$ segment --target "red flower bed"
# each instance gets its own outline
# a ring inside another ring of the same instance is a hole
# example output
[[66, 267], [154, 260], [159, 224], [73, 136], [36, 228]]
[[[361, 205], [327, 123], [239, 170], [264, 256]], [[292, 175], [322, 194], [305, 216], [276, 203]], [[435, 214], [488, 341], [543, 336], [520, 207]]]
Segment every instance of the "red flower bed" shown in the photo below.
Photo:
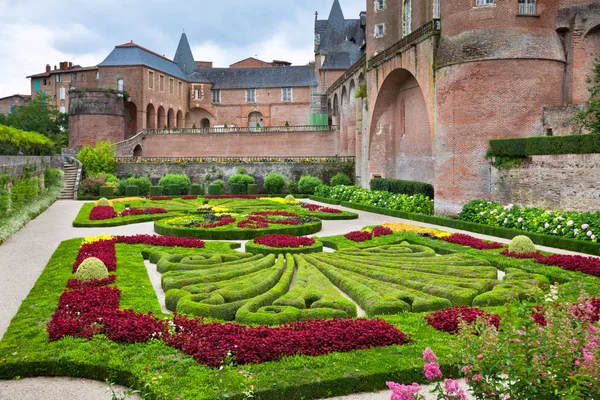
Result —
[[456, 334], [459, 328], [459, 324], [461, 320], [471, 325], [478, 319], [482, 318], [493, 325], [498, 329], [501, 318], [497, 315], [488, 313], [480, 309], [462, 306], [436, 311], [425, 316], [426, 322], [436, 330], [446, 332], [452, 334]]
[[319, 209], [323, 207], [320, 206], [315, 204], [304, 203], [306, 204], [302, 204], [301, 207], [307, 209], [312, 212], [319, 210]]
[[373, 237], [378, 237], [390, 235], [394, 233], [391, 229], [383, 226], [375, 226], [372, 231]]
[[506, 249], [507, 250], [503, 250], [500, 254], [508, 257], [520, 259], [536, 258], [540, 256], [544, 256], [542, 254], [538, 252], [530, 253], [513, 253]]
[[260, 197], [261, 196], [250, 195], [246, 195], [240, 194], [242, 195], [208, 195], [203, 197], [206, 199], [259, 199]]
[[299, 215], [295, 213], [286, 211], [261, 211], [257, 212], [252, 212], [251, 215], [256, 216], [260, 216], [265, 217], [274, 216], [295, 217], [299, 217]]
[[337, 209], [325, 207], [313, 204], [305, 203], [301, 205], [301, 207], [307, 209], [312, 212], [333, 213], [342, 213], [342, 211]]
[[153, 235], [135, 235], [133, 236], [118, 236], [114, 237], [115, 243], [134, 244], [144, 244], [156, 246], [171, 247], [198, 248], [204, 248], [205, 244], [202, 240], [191, 238], [184, 238]]
[[203, 324], [201, 319], [191, 320], [177, 314], [173, 320], [176, 327], [175, 334], [168, 333], [164, 339], [167, 344], [194, 357], [197, 362], [216, 368], [220, 366], [230, 350], [237, 364], [261, 363], [299, 354], [313, 356], [328, 354], [332, 352], [341, 352], [394, 345], [402, 345], [408, 342], [407, 336], [392, 325], [380, 319], [369, 320], [363, 319], [334, 319], [325, 321], [313, 320], [287, 324], [277, 328], [263, 327], [250, 327], [229, 323], [225, 324], [217, 323]]
[[230, 216], [223, 216], [225, 217], [221, 217], [218, 221], [212, 223], [202, 224], [197, 225], [198, 228], [206, 228], [210, 229], [228, 225], [232, 224], [236, 222], [236, 219]]
[[315, 244], [315, 240], [311, 238], [307, 237], [300, 237], [291, 235], [283, 234], [273, 234], [260, 237], [253, 240], [255, 244], [276, 248], [293, 248], [306, 247], [311, 246]]
[[117, 217], [118, 215], [112, 206], [95, 206], [90, 212], [89, 216], [89, 220], [95, 221], [111, 219]]
[[269, 222], [265, 219], [261, 217], [249, 217], [248, 219], [238, 222], [237, 227], [243, 229], [265, 229], [269, 227]]
[[120, 216], [138, 215], [157, 214], [162, 214], [167, 213], [169, 212], [165, 209], [159, 208], [150, 208], [146, 209], [133, 209], [125, 210], [120, 213]]
[[538, 252], [532, 253], [512, 253], [506, 250], [499, 254], [509, 257], [522, 259], [523, 258], [534, 258], [537, 263], [559, 267], [566, 270], [580, 272], [597, 277], [600, 277], [600, 258], [576, 255], [568, 255], [554, 254], [546, 256]]
[[439, 239], [451, 243], [457, 244], [474, 248], [480, 250], [485, 250], [505, 248], [506, 246], [500, 243], [494, 242], [487, 242], [469, 235], [463, 234], [454, 234], [448, 237], [444, 237]]
[[198, 196], [190, 195], [185, 195], [187, 196], [182, 196], [181, 199], [184, 200], [195, 200], [199, 197]]
[[75, 273], [80, 264], [86, 259], [93, 257], [100, 259], [111, 273], [116, 270], [116, 252], [113, 240], [102, 240], [93, 243], [85, 244], [81, 246], [75, 262], [73, 266], [73, 273]]
[[98, 280], [99, 279], [94, 279], [87, 281], [81, 281], [77, 279], [70, 279], [67, 284], [68, 289], [81, 289], [85, 287], [90, 287], [94, 288], [98, 287], [107, 286], [116, 283], [116, 275], [110, 275], [109, 277], [104, 279]]
[[363, 231], [354, 231], [346, 234], [343, 236], [347, 239], [358, 243], [370, 240], [372, 239], [372, 234], [371, 232]]
[[146, 197], [147, 200], [156, 201], [163, 201], [172, 200], [173, 198], [169, 196], [150, 196]]

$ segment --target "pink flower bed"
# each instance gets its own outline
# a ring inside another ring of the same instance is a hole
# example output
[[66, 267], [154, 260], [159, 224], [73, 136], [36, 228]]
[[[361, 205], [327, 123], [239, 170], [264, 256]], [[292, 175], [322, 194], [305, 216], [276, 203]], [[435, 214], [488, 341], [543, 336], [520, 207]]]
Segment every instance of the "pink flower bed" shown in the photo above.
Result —
[[377, 226], [373, 228], [372, 232], [364, 231], [356, 231], [345, 234], [344, 237], [347, 239], [358, 243], [367, 241], [372, 239], [375, 237], [379, 237], [393, 234], [392, 230], [386, 227], [381, 226]]
[[166, 201], [174, 199], [170, 196], [149, 196], [145, 198], [148, 200], [155, 201]]
[[480, 309], [470, 307], [460, 306], [436, 311], [425, 316], [425, 319], [428, 324], [437, 330], [452, 334], [456, 334], [459, 328], [459, 324], [461, 320], [470, 325], [472, 325], [477, 319], [482, 318], [493, 325], [498, 328], [501, 319], [498, 315], [488, 313]]
[[90, 212], [89, 216], [89, 220], [95, 221], [116, 218], [118, 215], [112, 206], [95, 206]]
[[311, 246], [315, 244], [315, 240], [311, 238], [307, 237], [300, 237], [291, 235], [283, 234], [273, 234], [260, 237], [253, 240], [255, 244], [276, 248], [293, 248], [306, 247]]
[[114, 239], [116, 243], [134, 244], [143, 244], [155, 246], [170, 247], [199, 248], [205, 248], [205, 242], [199, 239], [152, 235], [135, 235], [133, 236], [115, 236]]
[[389, 228], [382, 226], [375, 226], [372, 231], [373, 237], [378, 237], [385, 236], [393, 234], [393, 231]]
[[301, 207], [306, 209], [312, 212], [333, 213], [342, 213], [342, 211], [341, 210], [327, 207], [321, 206], [315, 204], [304, 203]]
[[199, 228], [204, 228], [211, 229], [232, 224], [236, 222], [236, 219], [230, 216], [222, 216], [224, 217], [220, 217], [217, 221], [210, 223], [200, 224], [196, 226]]
[[259, 199], [260, 197], [261, 196], [249, 195], [245, 195], [241, 194], [243, 195], [207, 195], [203, 197], [206, 199]]
[[538, 263], [552, 266], [556, 266], [566, 270], [580, 272], [597, 277], [600, 277], [600, 258], [576, 255], [569, 255], [553, 254], [546, 256], [538, 252], [532, 253], [512, 253], [507, 250], [501, 252], [501, 254], [508, 257], [517, 258], [533, 258]]
[[501, 243], [493, 242], [487, 242], [469, 235], [463, 234], [454, 234], [450, 236], [446, 237], [439, 238], [441, 240], [451, 243], [457, 244], [474, 248], [480, 250], [499, 249], [507, 247]]
[[187, 196], [182, 196], [181, 199], [184, 200], [197, 200], [198, 196], [190, 195], [185, 195]]

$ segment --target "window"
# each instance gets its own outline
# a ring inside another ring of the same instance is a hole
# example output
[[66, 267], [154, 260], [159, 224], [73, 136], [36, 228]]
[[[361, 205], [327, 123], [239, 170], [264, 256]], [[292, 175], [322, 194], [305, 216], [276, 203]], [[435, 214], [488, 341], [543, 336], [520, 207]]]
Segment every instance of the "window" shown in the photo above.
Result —
[[23, 103], [24, 101], [23, 97], [22, 99], [21, 97], [19, 100], [20, 103]]
[[286, 103], [292, 102], [292, 88], [283, 88], [282, 91], [282, 100], [285, 104]]
[[81, 74], [81, 81], [85, 81], [85, 74]]
[[376, 11], [380, 11], [384, 9], [385, 7], [385, 0], [375, 0], [375, 7]]
[[536, 0], [519, 0], [519, 5], [518, 14], [521, 15], [535, 15], [537, 14], [536, 5]]
[[246, 102], [249, 103], [255, 103], [256, 101], [256, 89], [247, 89], [246, 92]]
[[43, 79], [43, 84], [45, 87], [48, 83], [48, 80], [47, 79]]
[[39, 91], [40, 89], [40, 84], [39, 80], [35, 80], [34, 83], [35, 91]]
[[66, 108], [63, 106], [61, 106], [60, 109], [60, 113], [66, 113]]
[[117, 90], [120, 91], [124, 91], [124, 80], [122, 79], [118, 79], [117, 84]]
[[13, 114], [14, 113], [16, 109], [16, 105], [12, 104], [14, 105], [10, 105], [10, 114]]
[[66, 96], [66, 89], [63, 87], [61, 87], [60, 90], [60, 100], [65, 100]]
[[77, 73], [73, 73], [72, 76], [72, 80], [70, 81], [75, 82], [77, 81]]
[[403, 10], [404, 14], [403, 31], [404, 36], [406, 36], [411, 33], [412, 17], [412, 7], [411, 0], [404, 0], [404, 5]]
[[99, 80], [100, 78], [100, 73], [98, 72], [96, 72], [96, 80]]
[[380, 38], [384, 36], [385, 34], [385, 24], [376, 24], [374, 30], [374, 35], [376, 38]]
[[172, 96], [174, 93], [174, 79], [170, 78], [169, 83], [169, 92]]
[[148, 77], [149, 81], [148, 85], [149, 89], [154, 89], [154, 73], [153, 71], [149, 71], [149, 73]]
[[433, 18], [435, 19], [439, 19], [441, 16], [441, 9], [440, 0], [432, 0], [434, 1]]
[[181, 98], [182, 96], [182, 82], [178, 82], [178, 97]]
[[56, 82], [62, 82], [62, 76], [61, 74], [57, 74], [56, 77]]
[[494, 0], [476, 0], [476, 6], [484, 6], [494, 4]]
[[221, 102], [221, 94], [220, 90], [212, 90], [212, 103], [216, 104], [220, 104]]
[[164, 75], [160, 75], [159, 78], [159, 90], [162, 92], [164, 92], [165, 88], [165, 79]]
[[202, 97], [201, 90], [199, 89], [194, 89], [194, 99], [197, 100], [201, 100], [201, 95]]

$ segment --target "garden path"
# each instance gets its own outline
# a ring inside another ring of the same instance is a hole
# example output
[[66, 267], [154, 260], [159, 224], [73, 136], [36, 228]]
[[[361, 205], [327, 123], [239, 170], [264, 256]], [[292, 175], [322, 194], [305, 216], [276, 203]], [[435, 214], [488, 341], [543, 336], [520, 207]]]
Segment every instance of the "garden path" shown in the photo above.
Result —
[[[0, 294], [0, 340], [6, 331], [11, 320], [16, 314], [21, 303], [33, 287], [54, 251], [62, 241], [74, 238], [102, 234], [120, 235], [153, 234], [153, 222], [109, 228], [73, 228], [72, 224], [83, 202], [64, 200], [56, 203], [7, 241], [0, 246]], [[108, 386], [100, 382], [76, 378], [30, 378], [20, 380], [0, 381], [0, 399], [13, 400], [64, 399], [109, 400], [112, 396]], [[398, 222], [439, 229], [450, 232], [461, 232], [483, 239], [508, 243], [508, 240], [402, 219], [339, 207], [338, 208], [358, 213], [360, 219], [347, 221], [324, 221], [322, 231], [317, 235], [322, 236], [337, 235], [360, 229], [367, 225], [378, 225], [387, 222]], [[358, 394], [334, 399], [340, 400], [369, 400], [390, 399], [390, 391], [376, 393]], [[573, 252], [537, 246], [539, 249], [564, 254], [578, 254]]]

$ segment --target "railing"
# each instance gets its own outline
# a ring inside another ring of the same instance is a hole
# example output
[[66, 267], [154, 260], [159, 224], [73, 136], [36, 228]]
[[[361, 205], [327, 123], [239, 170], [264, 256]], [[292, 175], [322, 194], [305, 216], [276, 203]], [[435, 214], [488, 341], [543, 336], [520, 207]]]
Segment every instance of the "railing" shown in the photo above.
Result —
[[117, 149], [123, 148], [135, 142], [138, 142], [140, 138], [144, 136], [145, 135], [144, 130], [142, 130], [136, 135], [126, 140], [116, 143], [116, 144]]
[[536, 0], [519, 0], [518, 9], [518, 14], [521, 15], [537, 15], [536, 2]]
[[366, 55], [364, 55], [352, 66], [338, 79], [327, 89], [326, 94], [329, 95], [338, 88], [358, 71], [365, 66], [366, 60]]
[[65, 158], [64, 159], [76, 164], [78, 169], [77, 172], [76, 180], [74, 186], [73, 200], [77, 200], [78, 198], [79, 187], [82, 177], [83, 164], [75, 157], [67, 155], [63, 157]]
[[400, 40], [380, 53], [373, 57], [368, 62], [368, 68], [376, 67], [381, 62], [391, 57], [396, 55], [401, 51], [407, 47], [422, 41], [432, 36], [439, 35], [441, 34], [441, 19], [433, 19]]
[[[312, 126], [305, 125], [301, 126], [284, 126], [254, 127], [202, 128], [193, 128], [151, 129], [143, 129], [141, 134], [152, 135], [163, 135], [186, 134], [230, 134], [273, 133], [298, 132], [327, 132], [337, 130], [337, 126]], [[134, 138], [128, 140], [133, 140]]]
[[243, 156], [221, 157], [217, 156], [205, 157], [200, 156], [196, 157], [115, 157], [116, 163], [125, 164], [162, 163], [180, 164], [193, 163], [299, 163], [306, 164], [329, 163], [355, 163], [355, 157], [346, 156], [312, 157], [279, 157], [269, 156], [265, 157]]

